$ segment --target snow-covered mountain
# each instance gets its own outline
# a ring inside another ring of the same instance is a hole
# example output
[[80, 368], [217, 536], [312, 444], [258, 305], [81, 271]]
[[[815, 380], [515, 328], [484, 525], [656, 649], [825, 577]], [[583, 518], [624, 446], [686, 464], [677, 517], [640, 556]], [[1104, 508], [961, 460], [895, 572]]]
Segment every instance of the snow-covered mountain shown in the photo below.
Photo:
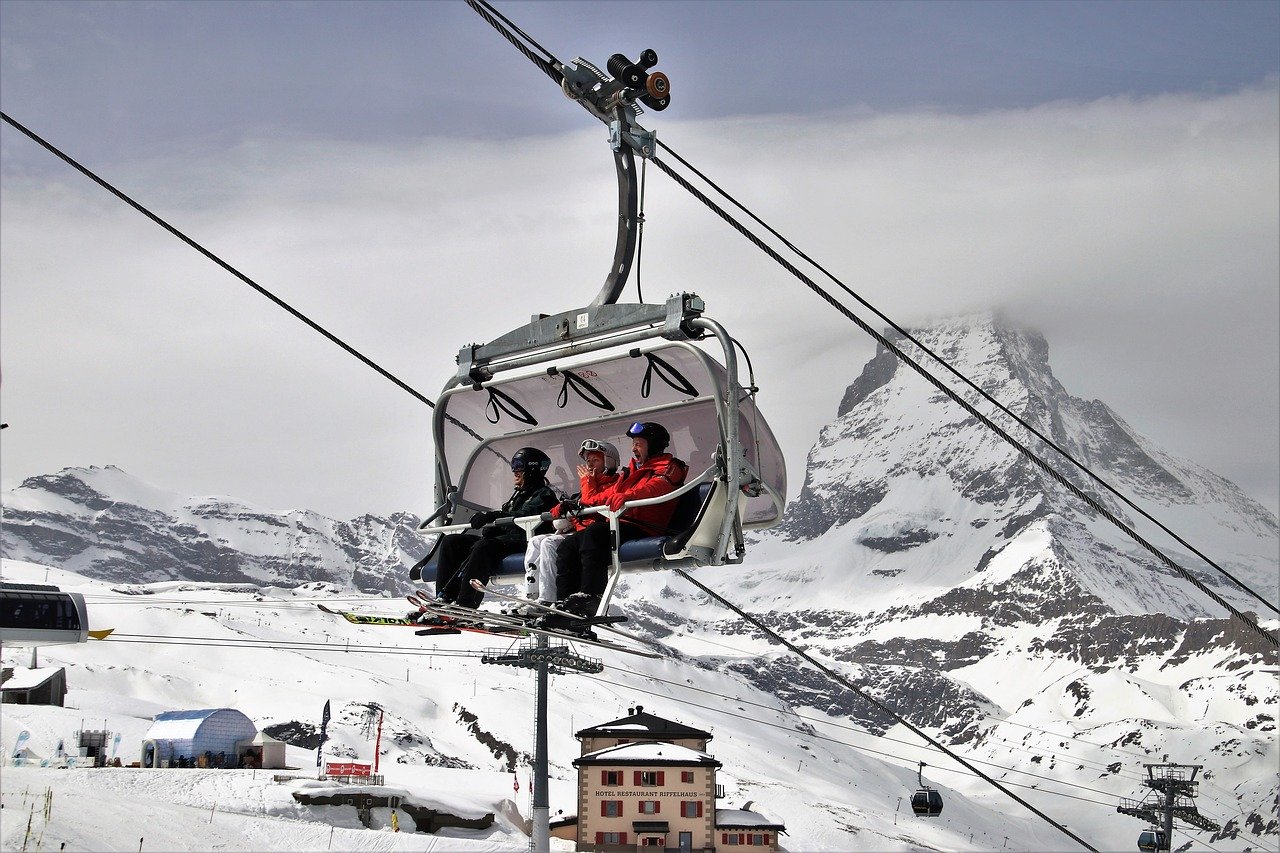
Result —
[[[699, 569], [698, 578], [957, 751], [1100, 849], [1131, 849], [1141, 824], [1114, 811], [1120, 797], [1142, 798], [1143, 763], [1201, 763], [1199, 810], [1224, 828], [1191, 836], [1219, 850], [1276, 849], [1280, 833], [1277, 655], [1261, 637], [1224, 618], [1213, 604], [918, 377], [882, 351], [864, 366], [810, 453], [802, 491], [780, 528], [755, 539], [746, 565]], [[6, 555], [11, 525], [52, 532], [20, 537], [23, 558], [54, 566], [52, 580], [90, 593], [99, 625], [158, 644], [157, 636], [214, 639], [226, 648], [98, 643], [43, 651], [43, 662], [68, 665], [76, 712], [133, 732], [156, 710], [231, 704], [265, 724], [304, 732], [331, 698], [340, 735], [333, 754], [369, 756], [358, 727], [363, 706], [375, 700], [388, 710], [383, 760], [389, 782], [410, 789], [449, 771], [491, 810], [501, 809], [499, 787], [475, 775], [526, 766], [532, 747], [531, 675], [470, 658], [491, 644], [476, 636], [412, 639], [393, 629], [359, 628], [318, 613], [315, 600], [376, 612], [398, 612], [395, 601], [351, 595], [351, 574], [316, 586], [279, 573], [245, 593], [205, 583], [136, 585], [179, 575], [127, 575], [128, 588], [83, 578], [109, 576], [112, 554], [138, 552], [125, 533], [106, 551], [38, 551], [68, 528], [88, 532], [107, 495], [185, 525], [202, 502], [155, 495], [75, 474], [98, 498], [50, 498], [51, 490], [24, 487], [5, 496]], [[575, 811], [574, 730], [619, 716], [636, 702], [661, 715], [713, 732], [729, 807], [750, 800], [786, 821], [791, 850], [1073, 849], [1069, 839], [917, 739], [901, 725], [818, 673], [669, 571], [628, 575], [617, 592], [631, 631], [663, 658], [654, 661], [605, 652], [603, 676], [558, 676], [551, 683], [552, 810]], [[1274, 603], [1279, 572], [1277, 520], [1224, 479], [1158, 449], [1101, 402], [1074, 399], [1053, 376], [1044, 338], [986, 315], [946, 320], [913, 334], [1120, 490]], [[1150, 530], [1105, 494], [1100, 499], [1236, 607], [1257, 610], [1259, 603]], [[366, 556], [392, 576], [419, 553], [418, 539], [377, 536], [370, 556], [356, 547], [347, 570]], [[904, 813], [901, 799], [915, 789], [917, 761], [948, 803], [941, 817], [929, 822]], [[232, 800], [243, 818], [314, 821], [316, 816], [271, 811], [256, 788]], [[50, 712], [4, 707], [4, 742], [21, 726], [55, 735]], [[256, 540], [239, 532], [198, 528], [235, 546], [286, 541], [269, 523]], [[470, 849], [522, 848], [517, 820], [508, 824]], [[193, 819], [191, 849], [235, 843], [204, 833]], [[6, 573], [38, 581], [41, 568], [7, 565]], [[261, 831], [264, 847], [280, 848], [288, 834]], [[244, 580], [252, 575], [205, 573], [205, 581]], [[1097, 495], [1082, 476], [1059, 467], [1065, 476]], [[59, 554], [106, 554], [80, 564]], [[259, 544], [251, 553], [286, 554]]]
[[369, 593], [406, 591], [407, 569], [424, 552], [423, 538], [415, 532], [419, 518], [404, 513], [385, 518], [367, 515], [348, 521], [336, 521], [310, 511], [268, 512], [222, 497], [187, 498], [152, 487], [114, 466], [65, 469], [54, 474], [28, 478], [19, 487], [4, 494], [0, 556], [58, 566], [91, 578], [130, 583], [183, 580], [249, 583], [260, 586], [290, 586], [319, 581]]

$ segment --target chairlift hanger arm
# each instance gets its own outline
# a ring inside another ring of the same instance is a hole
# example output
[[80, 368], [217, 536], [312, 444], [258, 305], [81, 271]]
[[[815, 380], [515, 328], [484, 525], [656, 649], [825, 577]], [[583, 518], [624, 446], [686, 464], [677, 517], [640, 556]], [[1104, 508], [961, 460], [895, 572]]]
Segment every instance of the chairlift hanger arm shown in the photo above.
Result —
[[601, 291], [591, 303], [591, 307], [616, 303], [626, 284], [636, 251], [638, 221], [638, 186], [634, 154], [649, 158], [656, 150], [656, 134], [637, 124], [640, 108], [636, 106], [637, 98], [658, 111], [669, 103], [669, 82], [663, 73], [647, 71], [657, 62], [656, 52], [645, 50], [639, 63], [632, 63], [619, 53], [611, 57], [607, 66], [613, 78], [582, 58], [555, 66], [562, 76], [561, 87], [567, 96], [577, 101], [597, 118], [608, 125], [618, 183], [618, 212], [617, 235], [613, 263]]

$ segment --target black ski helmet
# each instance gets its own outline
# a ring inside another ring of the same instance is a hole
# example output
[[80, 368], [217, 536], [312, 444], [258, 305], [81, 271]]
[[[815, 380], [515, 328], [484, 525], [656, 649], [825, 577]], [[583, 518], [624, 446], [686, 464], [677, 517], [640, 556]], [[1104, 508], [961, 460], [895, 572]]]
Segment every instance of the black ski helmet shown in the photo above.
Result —
[[524, 472], [526, 476], [535, 475], [537, 479], [543, 479], [551, 464], [550, 458], [539, 449], [531, 447], [522, 447], [511, 457], [511, 468], [513, 472]]
[[656, 422], [638, 422], [632, 424], [627, 433], [628, 436], [634, 438], [638, 437], [646, 440], [648, 447], [649, 456], [655, 456], [664, 452], [670, 443], [670, 435], [666, 428]]

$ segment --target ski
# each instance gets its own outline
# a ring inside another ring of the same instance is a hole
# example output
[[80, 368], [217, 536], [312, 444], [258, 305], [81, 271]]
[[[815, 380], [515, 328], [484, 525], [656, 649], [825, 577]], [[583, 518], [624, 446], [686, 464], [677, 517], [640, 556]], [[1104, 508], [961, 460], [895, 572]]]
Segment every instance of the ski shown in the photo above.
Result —
[[477, 579], [472, 579], [470, 583], [472, 588], [487, 595], [491, 595], [501, 600], [536, 608], [543, 615], [555, 615], [579, 624], [602, 627], [622, 633], [608, 626], [628, 620], [625, 615], [611, 615], [605, 614], [586, 617], [553, 606], [541, 604], [535, 600], [520, 598], [488, 588]]
[[433, 615], [440, 617], [440, 624], [425, 624], [407, 617], [376, 614], [357, 613], [332, 609], [322, 604], [316, 604], [322, 612], [343, 617], [349, 623], [363, 626], [386, 627], [408, 627], [417, 629], [420, 635], [429, 636], [467, 632], [509, 637], [527, 635], [522, 626], [512, 625], [497, 625], [491, 628], [473, 621], [463, 624], [455, 624], [453, 620], [443, 614], [433, 612]]
[[[582, 636], [571, 632], [539, 627], [522, 617], [486, 611], [479, 611], [458, 605], [432, 601], [428, 592], [420, 592], [417, 598], [426, 612], [439, 616], [447, 627], [467, 630], [469, 626], [490, 626], [519, 633], [538, 634], [570, 642], [577, 642], [609, 650], [651, 658], [661, 658], [660, 654], [634, 649], [607, 639]], [[629, 639], [635, 639], [605, 623], [599, 626]], [[580, 617], [573, 617], [580, 625], [585, 623]]]

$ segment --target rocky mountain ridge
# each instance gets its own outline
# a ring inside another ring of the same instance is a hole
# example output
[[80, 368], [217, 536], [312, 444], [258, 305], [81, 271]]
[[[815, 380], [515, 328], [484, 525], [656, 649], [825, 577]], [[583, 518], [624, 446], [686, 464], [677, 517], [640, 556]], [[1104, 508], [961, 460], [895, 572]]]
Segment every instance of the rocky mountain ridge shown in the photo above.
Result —
[[208, 497], [186, 498], [153, 488], [113, 466], [92, 466], [32, 477], [4, 496], [0, 556], [58, 566], [91, 578], [127, 583], [187, 580], [289, 587], [319, 580], [359, 592], [401, 594], [408, 587], [407, 570], [426, 548], [416, 529], [419, 519], [405, 512], [388, 518], [367, 515], [339, 522], [310, 511], [269, 512], [226, 498]]

